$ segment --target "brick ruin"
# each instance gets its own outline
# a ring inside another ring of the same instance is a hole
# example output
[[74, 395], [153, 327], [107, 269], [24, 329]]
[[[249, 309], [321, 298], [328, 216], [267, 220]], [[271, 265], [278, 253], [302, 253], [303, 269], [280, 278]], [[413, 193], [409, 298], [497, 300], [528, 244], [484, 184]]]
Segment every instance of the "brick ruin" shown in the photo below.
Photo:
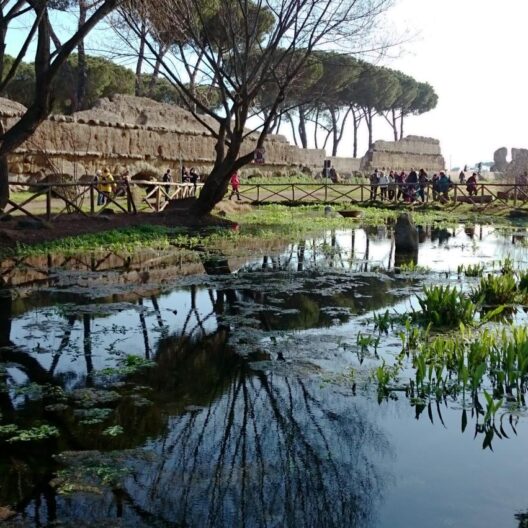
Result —
[[[66, 174], [81, 179], [106, 166], [116, 175], [128, 170], [133, 174], [150, 167], [161, 172], [170, 167], [178, 175], [181, 165], [196, 167], [202, 173], [207, 173], [214, 160], [214, 140], [206, 126], [200, 123], [187, 111], [179, 107], [159, 103], [149, 99], [123, 95], [117, 95], [109, 99], [101, 99], [92, 109], [69, 116], [53, 115], [40, 126], [32, 137], [10, 156], [9, 168], [11, 180], [22, 183], [38, 180], [48, 173]], [[412, 166], [436, 169], [445, 168], [438, 140], [411, 136], [397, 143], [378, 141], [362, 160], [351, 158], [328, 158], [323, 149], [303, 149], [289, 143], [284, 136], [270, 135], [265, 144], [265, 165], [250, 165], [243, 170], [243, 174], [291, 174], [301, 172], [315, 175], [321, 171], [325, 158], [331, 159], [338, 173], [346, 175], [376, 166], [407, 169]], [[7, 128], [11, 127], [25, 109], [20, 104], [0, 98], [0, 117]], [[253, 149], [257, 137], [249, 136], [245, 152]], [[215, 122], [204, 116], [205, 123], [215, 127]]]
[[416, 170], [422, 169], [434, 173], [445, 169], [445, 161], [441, 152], [440, 141], [435, 139], [417, 136], [408, 136], [400, 141], [392, 142], [379, 140], [375, 142], [373, 146], [367, 153], [361, 161], [361, 168], [366, 171], [385, 168], [401, 171], [409, 171], [412, 167]]

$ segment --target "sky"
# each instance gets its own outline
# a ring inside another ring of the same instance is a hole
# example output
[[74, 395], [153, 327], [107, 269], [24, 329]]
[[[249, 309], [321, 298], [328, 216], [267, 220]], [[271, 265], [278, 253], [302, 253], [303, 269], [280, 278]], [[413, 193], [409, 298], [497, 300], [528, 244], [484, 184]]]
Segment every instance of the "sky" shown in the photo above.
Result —
[[[528, 20], [528, 0], [404, 0], [400, 0], [388, 15], [389, 20], [400, 33], [407, 30], [409, 35], [417, 34], [415, 38], [404, 46], [403, 52], [396, 58], [384, 61], [386, 65], [403, 71], [421, 81], [429, 82], [439, 95], [439, 104], [433, 112], [407, 120], [405, 133], [440, 138], [444, 156], [449, 167], [475, 164], [481, 161], [491, 161], [495, 150], [501, 147], [528, 148], [528, 136], [526, 129], [528, 122], [528, 71], [525, 60], [528, 43], [526, 24]], [[389, 130], [379, 130], [378, 139], [390, 139]]]
[[[500, 147], [528, 148], [528, 134], [524, 133], [528, 122], [528, 70], [523, 56], [528, 44], [525, 25], [528, 18], [528, 0], [401, 0], [395, 0], [396, 5], [386, 14], [386, 30], [397, 39], [405, 41], [402, 46], [391, 49], [381, 64], [404, 72], [423, 82], [429, 82], [439, 95], [439, 103], [436, 109], [421, 116], [407, 118], [404, 133], [440, 139], [447, 168], [493, 160], [493, 152]], [[380, 117], [376, 122], [374, 132], [375, 139], [392, 140], [392, 132]], [[101, 40], [108, 39], [108, 29], [96, 29], [90, 36], [92, 48], [101, 48]], [[338, 154], [342, 156], [352, 156], [352, 136], [348, 131], [342, 140]], [[366, 151], [365, 130], [358, 149], [361, 157]], [[28, 29], [21, 28], [14, 40], [19, 42], [21, 37]], [[65, 18], [62, 23], [68, 27], [72, 21]], [[288, 128], [280, 130], [288, 136]]]

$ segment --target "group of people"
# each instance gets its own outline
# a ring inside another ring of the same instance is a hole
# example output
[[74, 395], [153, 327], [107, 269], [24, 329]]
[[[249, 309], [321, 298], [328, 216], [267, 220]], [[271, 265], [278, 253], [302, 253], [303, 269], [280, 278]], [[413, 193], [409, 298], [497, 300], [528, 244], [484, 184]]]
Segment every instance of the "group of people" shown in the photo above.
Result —
[[180, 180], [184, 183], [193, 183], [195, 186], [200, 180], [200, 176], [199, 174], [194, 167], [191, 167], [189, 171], [184, 165], [182, 168], [182, 180]]
[[[423, 168], [418, 171], [412, 169], [407, 173], [403, 171], [386, 170], [384, 167], [382, 170], [375, 169], [373, 173], [369, 176], [370, 188], [370, 200], [376, 200], [379, 192], [379, 196], [382, 201], [386, 200], [391, 201], [402, 199], [405, 202], [411, 203], [418, 200], [425, 202], [428, 187], [431, 187], [433, 200], [447, 201], [449, 198], [449, 191], [453, 187], [453, 183], [448, 175], [443, 171], [436, 173], [430, 178], [427, 172]], [[464, 176], [464, 182], [467, 190], [470, 196], [477, 194], [477, 173], [473, 173], [471, 177], [466, 181]]]

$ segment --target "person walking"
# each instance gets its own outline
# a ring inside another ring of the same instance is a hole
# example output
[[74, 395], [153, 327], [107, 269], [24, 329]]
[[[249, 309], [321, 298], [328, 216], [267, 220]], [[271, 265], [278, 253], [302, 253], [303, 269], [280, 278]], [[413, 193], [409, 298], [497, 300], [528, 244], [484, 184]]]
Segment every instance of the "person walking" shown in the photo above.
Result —
[[240, 182], [238, 171], [235, 170], [231, 175], [230, 179], [230, 183], [232, 188], [231, 194], [229, 198], [230, 201], [235, 193], [239, 202], [241, 199], [239, 192]]
[[388, 177], [389, 181], [388, 186], [388, 197], [389, 201], [394, 201], [394, 200], [396, 193], [396, 187], [395, 172], [391, 170]]
[[370, 184], [370, 200], [375, 200], [377, 196], [377, 190], [379, 182], [379, 174], [380, 176], [378, 169], [375, 169], [373, 173], [371, 174], [369, 178]]
[[418, 177], [418, 194], [420, 197], [423, 204], [425, 201], [425, 193], [429, 180], [428, 181], [428, 176], [424, 169], [420, 169]]
[[198, 180], [199, 182], [200, 177], [198, 173], [194, 167], [193, 166], [190, 170], [190, 180], [193, 185], [193, 190], [194, 194], [196, 194], [197, 186]]
[[172, 181], [172, 177], [171, 170], [169, 167], [166, 172], [164, 174], [162, 180], [165, 183], [171, 183]]
[[449, 201], [449, 190], [452, 184], [450, 180], [447, 176], [444, 171], [442, 171], [439, 178], [438, 183], [438, 190], [441, 196], [441, 201], [445, 203]]
[[404, 188], [404, 186], [406, 178], [406, 173], [403, 171], [399, 172], [401, 173], [396, 173], [395, 180], [397, 187], [397, 193], [396, 200], [400, 200], [400, 198], [405, 197]]
[[104, 190], [106, 197], [106, 203], [108, 203], [110, 197], [116, 190], [115, 180], [114, 180], [113, 176], [108, 168], [105, 168], [103, 172], [104, 185]]
[[418, 184], [418, 176], [417, 172], [412, 168], [405, 181], [404, 200], [409, 203], [412, 203], [415, 199], [416, 192]]
[[380, 199], [383, 201], [387, 199], [387, 195], [389, 180], [388, 175], [384, 172], [382, 170], [380, 177], [379, 176], [380, 195]]
[[469, 196], [477, 196], [477, 173], [473, 172], [472, 176], [469, 177], [466, 183], [466, 187], [467, 191], [469, 194]]
[[93, 182], [94, 180], [95, 187], [98, 193], [97, 198], [97, 206], [101, 206], [105, 204], [105, 197], [103, 187], [104, 189], [103, 182], [103, 177], [102, 172], [101, 170], [97, 170]]

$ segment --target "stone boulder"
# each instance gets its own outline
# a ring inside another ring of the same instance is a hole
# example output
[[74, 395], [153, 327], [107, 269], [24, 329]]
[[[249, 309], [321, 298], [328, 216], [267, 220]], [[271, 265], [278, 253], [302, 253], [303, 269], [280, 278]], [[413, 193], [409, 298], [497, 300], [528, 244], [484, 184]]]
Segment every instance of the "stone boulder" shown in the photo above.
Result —
[[494, 164], [491, 168], [491, 171], [496, 172], [505, 172], [508, 167], [507, 154], [508, 156], [508, 150], [505, 146], [495, 151], [494, 156]]
[[415, 226], [409, 213], [403, 213], [398, 216], [394, 229], [395, 243], [395, 247], [396, 253], [414, 253], [418, 252], [419, 236], [418, 230]]

